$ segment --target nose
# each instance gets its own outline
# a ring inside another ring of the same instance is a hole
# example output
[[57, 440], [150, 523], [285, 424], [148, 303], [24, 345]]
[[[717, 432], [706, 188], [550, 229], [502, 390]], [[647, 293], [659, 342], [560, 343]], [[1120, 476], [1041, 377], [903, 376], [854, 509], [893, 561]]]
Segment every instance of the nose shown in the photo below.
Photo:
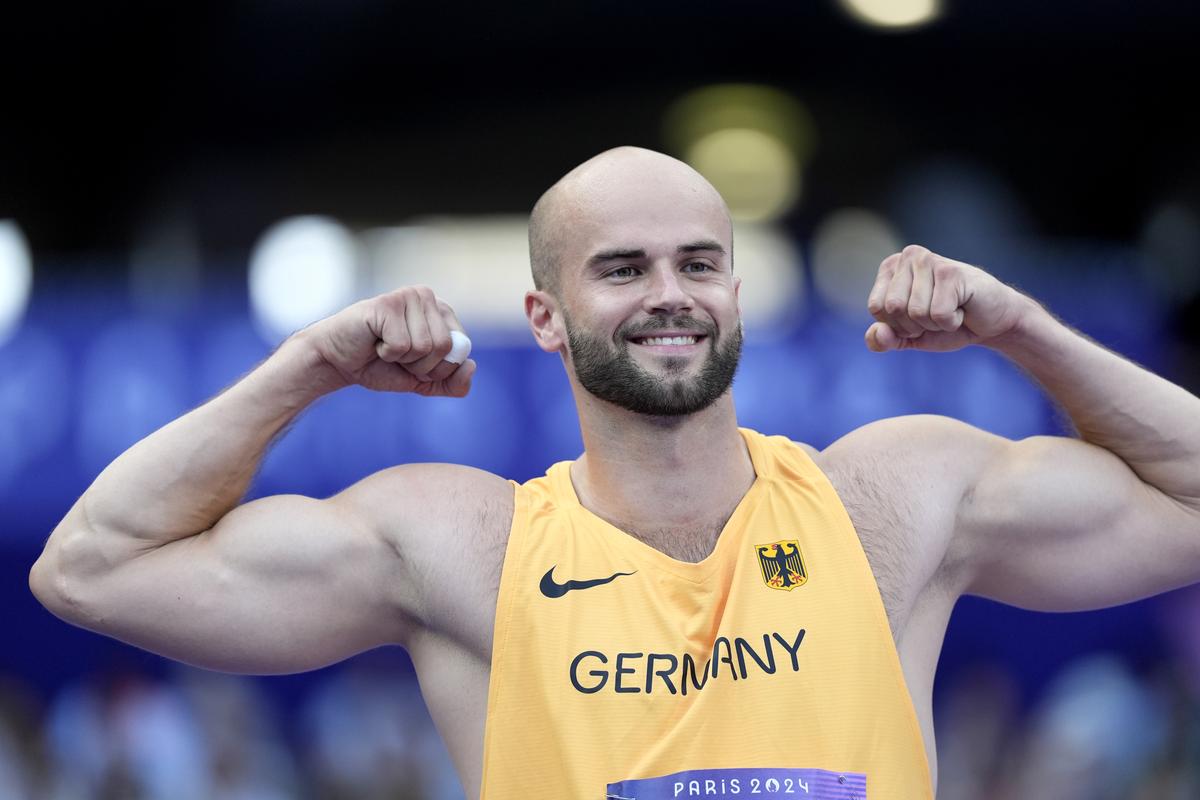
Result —
[[647, 290], [643, 300], [644, 310], [650, 314], [663, 313], [669, 314], [691, 309], [693, 305], [692, 297], [688, 292], [684, 280], [671, 264], [654, 265], [650, 279], [646, 282]]

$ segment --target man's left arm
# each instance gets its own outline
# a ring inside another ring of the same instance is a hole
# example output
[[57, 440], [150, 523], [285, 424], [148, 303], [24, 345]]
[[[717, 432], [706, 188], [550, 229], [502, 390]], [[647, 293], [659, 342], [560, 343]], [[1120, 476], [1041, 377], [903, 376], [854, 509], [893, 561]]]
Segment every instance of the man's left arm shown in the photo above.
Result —
[[[1036, 302], [976, 267], [942, 257], [914, 245], [884, 261], [867, 305], [877, 320], [866, 333], [868, 347], [878, 351], [897, 349], [951, 350], [980, 343], [1001, 352], [1033, 376], [1068, 414], [1081, 438], [1037, 436], [1014, 442], [959, 424], [950, 438], [962, 467], [962, 490], [950, 493], [956, 503], [951, 548], [965, 571], [965, 590], [1031, 609], [1072, 610], [1113, 605], [1200, 581], [1200, 398], [1107, 350], [1059, 322]], [[929, 436], [931, 446], [947, 437]]]

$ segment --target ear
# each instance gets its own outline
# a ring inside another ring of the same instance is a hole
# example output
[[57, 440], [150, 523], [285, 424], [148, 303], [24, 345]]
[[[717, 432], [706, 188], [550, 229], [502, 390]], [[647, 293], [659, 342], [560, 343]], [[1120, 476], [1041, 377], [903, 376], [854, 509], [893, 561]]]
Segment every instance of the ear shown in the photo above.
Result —
[[740, 287], [743, 280], [738, 276], [733, 276], [733, 283], [735, 296], [735, 300], [737, 305], [739, 320], [742, 315], [742, 310], [740, 302]]
[[557, 301], [550, 293], [539, 290], [531, 290], [525, 294], [525, 311], [531, 330], [538, 345], [544, 352], [560, 352], [566, 340], [560, 324], [561, 316], [557, 307]]

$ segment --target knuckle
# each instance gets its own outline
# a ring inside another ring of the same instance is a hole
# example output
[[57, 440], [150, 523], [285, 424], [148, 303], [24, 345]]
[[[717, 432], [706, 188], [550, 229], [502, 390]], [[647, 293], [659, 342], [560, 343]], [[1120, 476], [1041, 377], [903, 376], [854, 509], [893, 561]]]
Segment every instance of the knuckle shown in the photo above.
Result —
[[392, 313], [402, 311], [405, 305], [407, 296], [406, 292], [406, 288], [402, 287], [379, 296], [375, 299], [383, 308]]
[[868, 310], [871, 314], [876, 315], [884, 312], [884, 303], [878, 299], [869, 299], [867, 305]]
[[919, 245], [913, 244], [909, 244], [904, 247], [901, 254], [903, 257], [910, 258], [918, 258], [929, 252], [927, 249]]
[[928, 309], [923, 308], [920, 306], [911, 304], [907, 306], [907, 313], [909, 317], [918, 320], [929, 319], [929, 314]]
[[394, 318], [394, 324], [388, 325], [381, 338], [382, 344], [394, 352], [404, 352], [409, 348], [411, 343], [409, 335], [403, 323]]
[[906, 303], [899, 298], [889, 297], [884, 302], [884, 311], [889, 314], [898, 314], [906, 308]]
[[957, 268], [953, 263], [942, 261], [935, 264], [932, 269], [935, 279], [949, 279], [957, 272]]

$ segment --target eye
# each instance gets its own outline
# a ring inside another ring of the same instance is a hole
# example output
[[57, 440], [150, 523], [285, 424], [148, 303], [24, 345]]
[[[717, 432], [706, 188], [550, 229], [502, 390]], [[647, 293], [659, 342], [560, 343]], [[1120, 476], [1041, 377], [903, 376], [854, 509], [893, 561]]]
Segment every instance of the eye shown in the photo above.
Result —
[[621, 266], [606, 273], [605, 277], [612, 278], [633, 278], [637, 273], [637, 269], [632, 266]]
[[701, 261], [693, 261], [695, 262], [690, 262], [684, 265], [684, 270], [688, 272], [699, 272], [710, 271], [714, 268], [711, 264]]

